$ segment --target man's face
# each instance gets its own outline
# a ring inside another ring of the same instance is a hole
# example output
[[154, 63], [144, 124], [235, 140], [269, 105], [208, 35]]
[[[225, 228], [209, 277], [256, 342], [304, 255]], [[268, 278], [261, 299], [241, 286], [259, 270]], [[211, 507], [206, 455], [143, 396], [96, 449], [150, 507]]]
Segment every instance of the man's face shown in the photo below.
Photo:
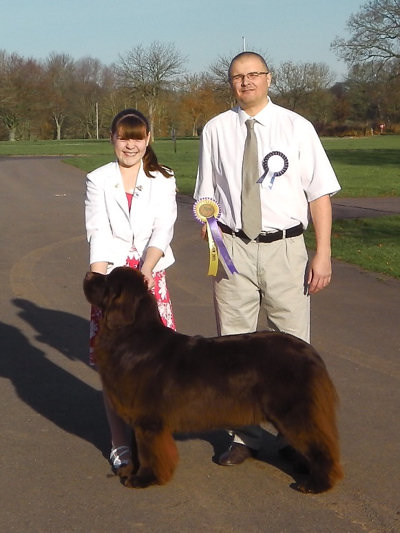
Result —
[[[267, 104], [268, 100], [267, 96], [269, 87], [271, 83], [271, 74], [262, 74], [257, 77], [250, 78], [243, 75], [253, 73], [266, 73], [267, 69], [263, 62], [256, 56], [249, 55], [237, 59], [233, 62], [230, 73], [230, 81], [232, 92], [241, 108], [247, 112], [252, 111], [249, 114], [253, 115], [260, 111]], [[241, 75], [241, 77], [236, 78], [234, 77]]]

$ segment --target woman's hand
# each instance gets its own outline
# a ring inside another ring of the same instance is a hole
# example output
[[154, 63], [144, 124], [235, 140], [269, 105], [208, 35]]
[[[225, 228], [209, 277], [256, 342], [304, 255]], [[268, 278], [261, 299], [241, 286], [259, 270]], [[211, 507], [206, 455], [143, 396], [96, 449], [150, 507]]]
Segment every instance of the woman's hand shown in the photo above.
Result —
[[145, 278], [149, 290], [153, 288], [155, 283], [154, 282], [154, 281], [151, 269], [147, 269], [143, 264], [141, 271]]

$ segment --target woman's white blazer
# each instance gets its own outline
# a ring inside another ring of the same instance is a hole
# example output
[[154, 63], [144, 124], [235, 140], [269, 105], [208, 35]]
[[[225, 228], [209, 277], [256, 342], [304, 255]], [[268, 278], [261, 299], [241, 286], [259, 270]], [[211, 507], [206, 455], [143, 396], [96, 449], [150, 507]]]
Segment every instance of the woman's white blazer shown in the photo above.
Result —
[[153, 246], [162, 250], [163, 255], [153, 270], [158, 271], [166, 268], [174, 262], [174, 258], [170, 245], [173, 235], [174, 224], [177, 216], [176, 193], [176, 184], [174, 176], [166, 178], [159, 172], [153, 172], [151, 179], [145, 175], [142, 164], [138, 175], [130, 212], [128, 205], [121, 174], [117, 162], [113, 162], [100, 167], [86, 176], [85, 218], [86, 222], [87, 237], [90, 248], [90, 264], [101, 261], [109, 262], [108, 272], [118, 266], [124, 265], [133, 243], [143, 261], [147, 248]]

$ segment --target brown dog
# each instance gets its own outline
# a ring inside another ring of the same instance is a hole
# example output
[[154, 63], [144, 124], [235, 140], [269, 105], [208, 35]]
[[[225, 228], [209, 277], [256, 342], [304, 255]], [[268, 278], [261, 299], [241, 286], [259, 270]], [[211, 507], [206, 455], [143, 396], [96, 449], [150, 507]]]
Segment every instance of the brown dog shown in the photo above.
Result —
[[209, 338], [187, 336], [173, 331], [162, 324], [154, 296], [149, 292], [142, 273], [127, 267], [117, 267], [108, 275], [87, 272], [84, 282], [84, 290], [87, 300], [103, 310], [103, 320], [95, 346], [96, 362], [106, 392], [118, 414], [133, 428], [136, 440], [139, 464], [137, 468], [119, 472], [127, 486], [140, 487], [169, 482], [178, 463], [178, 453], [172, 434], [176, 432], [199, 432], [212, 429], [233, 428], [269, 421], [308, 462], [309, 474], [307, 481], [298, 487], [300, 491], [317, 493], [330, 489], [343, 475], [339, 460], [339, 450], [335, 411], [337, 395], [322, 359], [310, 345], [288, 334], [265, 332]]

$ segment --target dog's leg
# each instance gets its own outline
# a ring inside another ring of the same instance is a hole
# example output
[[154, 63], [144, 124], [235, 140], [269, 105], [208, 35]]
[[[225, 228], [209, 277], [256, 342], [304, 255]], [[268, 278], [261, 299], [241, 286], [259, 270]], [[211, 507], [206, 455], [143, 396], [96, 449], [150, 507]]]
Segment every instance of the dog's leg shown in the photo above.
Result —
[[178, 460], [178, 453], [176, 445], [171, 433], [168, 429], [164, 427], [162, 420], [146, 416], [136, 421], [134, 428], [138, 452], [139, 468], [137, 472], [128, 478], [125, 482], [126, 486], [138, 488], [143, 488], [153, 484], [165, 484], [170, 480], [175, 470]]

